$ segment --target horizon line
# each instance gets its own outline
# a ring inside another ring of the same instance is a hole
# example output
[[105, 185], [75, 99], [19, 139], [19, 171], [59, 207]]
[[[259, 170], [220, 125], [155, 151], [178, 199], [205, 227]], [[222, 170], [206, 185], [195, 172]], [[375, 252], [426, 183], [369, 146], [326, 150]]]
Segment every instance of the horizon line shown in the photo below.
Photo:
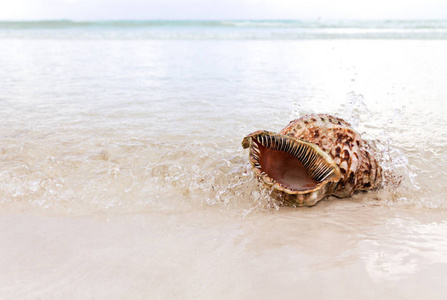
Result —
[[287, 22], [294, 21], [292, 22], [301, 21], [366, 21], [364, 22], [373, 21], [405, 21], [409, 22], [414, 21], [447, 21], [447, 18], [323, 18], [317, 17], [319, 18], [299, 18], [295, 19], [285, 18], [284, 19], [278, 18], [252, 18], [244, 19], [236, 18], [238, 19], [227, 18], [205, 19], [182, 19], [176, 18], [154, 19], [155, 18], [143, 19], [139, 18], [133, 19], [71, 19], [67, 18], [35, 19], [0, 19], [0, 22], [145, 22], [149, 21], [154, 22], [162, 21], [185, 22], [208, 22], [231, 21], [276, 21]]

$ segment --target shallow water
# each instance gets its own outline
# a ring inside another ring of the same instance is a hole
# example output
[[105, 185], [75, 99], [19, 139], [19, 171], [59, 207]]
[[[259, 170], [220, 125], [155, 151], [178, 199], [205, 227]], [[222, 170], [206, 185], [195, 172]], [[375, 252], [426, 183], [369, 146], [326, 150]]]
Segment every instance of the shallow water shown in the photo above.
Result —
[[[291, 120], [307, 113], [317, 112], [334, 114], [358, 124], [358, 130], [366, 133], [367, 138], [379, 140], [388, 165], [404, 177], [401, 188], [363, 195], [367, 199], [381, 198], [380, 203], [403, 199], [406, 204], [428, 207], [443, 207], [446, 189], [442, 179], [446, 174], [446, 105], [442, 98], [447, 91], [444, 85], [447, 43], [440, 41], [279, 41], [128, 41], [2, 40], [1, 79], [3, 83], [1, 119], [2, 148], [1, 180], [2, 202], [25, 202], [42, 207], [62, 207], [82, 213], [113, 208], [136, 210], [176, 210], [180, 207], [220, 203], [239, 206], [252, 205], [259, 190], [247, 168], [247, 153], [239, 146], [243, 136], [258, 129], [279, 131]], [[348, 91], [362, 91], [363, 96]]]
[[[240, 38], [164, 39], [149, 37], [103, 39], [72, 36], [60, 28], [53, 33], [37, 28], [44, 38], [23, 31], [0, 33], [0, 106], [0, 208], [3, 214], [45, 214], [67, 217], [112, 218], [111, 223], [99, 223], [85, 239], [94, 244], [96, 234], [106, 233], [106, 241], [90, 250], [100, 255], [102, 247], [109, 244], [121, 250], [111, 231], [128, 232], [138, 230], [123, 245], [138, 245], [126, 253], [135, 257], [128, 265], [114, 265], [116, 283], [127, 280], [117, 271], [125, 267], [130, 278], [143, 278], [134, 295], [147, 295], [143, 282], [155, 289], [161, 298], [183, 295], [193, 297], [187, 285], [199, 282], [203, 284], [197, 295], [203, 298], [225, 291], [235, 298], [269, 295], [279, 286], [285, 299], [301, 294], [295, 289], [287, 290], [288, 283], [315, 282], [302, 291], [302, 295], [350, 297], [384, 296], [414, 298], [427, 291], [433, 299], [445, 293], [445, 273], [447, 269], [446, 198], [447, 105], [444, 98], [447, 94], [447, 40], [423, 39], [298, 39]], [[377, 140], [389, 184], [384, 189], [358, 194], [348, 199], [329, 198], [313, 208], [282, 208], [255, 180], [248, 164], [248, 153], [239, 145], [245, 135], [259, 129], [279, 131], [291, 120], [309, 113], [328, 113], [344, 118], [368, 139]], [[32, 227], [58, 221], [15, 218], [6, 225], [24, 222], [28, 235], [56, 245], [63, 240], [69, 249], [80, 247], [50, 225], [47, 234], [31, 231]], [[45, 257], [23, 263], [23, 272], [9, 270], [5, 276], [29, 274], [24, 284], [39, 282], [34, 275], [42, 271]], [[150, 272], [137, 268], [138, 263], [156, 270], [161, 278], [173, 277], [180, 285], [175, 289], [152, 278]], [[10, 246], [3, 250], [5, 255], [28, 245], [14, 234], [3, 233]], [[48, 284], [47, 291], [35, 290], [21, 296], [53, 295], [63, 297], [68, 290]], [[99, 267], [93, 259], [82, 263], [70, 254], [67, 259], [82, 270]], [[318, 283], [329, 279], [328, 292], [318, 290]], [[407, 292], [394, 286], [419, 282]], [[336, 289], [338, 283], [353, 280], [356, 287], [343, 284], [344, 289]], [[2, 290], [5, 295], [18, 295], [12, 286]], [[55, 268], [56, 274], [70, 271], [63, 265]], [[138, 244], [138, 238], [152, 240], [159, 248], [150, 243]], [[143, 253], [159, 257], [159, 261], [148, 261]], [[363, 289], [371, 285], [378, 288], [371, 294]], [[234, 273], [241, 274], [236, 278], [218, 281]], [[86, 290], [95, 288], [81, 278]], [[123, 214], [130, 216], [127, 222], [118, 218]], [[178, 270], [172, 275], [172, 265], [179, 265]], [[58, 222], [72, 227], [71, 220]], [[202, 278], [211, 271], [216, 277]], [[175, 224], [187, 228], [179, 232]], [[47, 257], [49, 265], [58, 263]], [[237, 287], [237, 278], [244, 283]]]

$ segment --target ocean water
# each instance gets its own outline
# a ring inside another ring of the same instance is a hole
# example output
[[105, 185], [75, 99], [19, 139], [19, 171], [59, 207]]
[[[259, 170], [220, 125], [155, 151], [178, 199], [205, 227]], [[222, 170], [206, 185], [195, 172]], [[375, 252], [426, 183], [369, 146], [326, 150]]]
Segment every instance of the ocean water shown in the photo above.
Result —
[[[171, 276], [181, 284], [176, 289], [152, 279], [145, 282], [162, 298], [182, 295], [192, 297], [189, 287], [200, 284], [197, 296], [202, 299], [224, 291], [234, 298], [279, 295], [289, 298], [299, 295], [374, 298], [378, 296], [417, 298], [421, 295], [438, 300], [446, 292], [447, 250], [447, 157], [447, 21], [125, 21], [103, 22], [37, 21], [33, 22], [0, 22], [0, 209], [5, 213], [45, 214], [65, 217], [138, 215], [155, 221], [146, 225], [159, 233], [144, 238], [154, 240], [166, 250], [158, 262], [141, 259], [134, 263], [158, 269], [161, 279]], [[387, 184], [383, 189], [355, 195], [347, 199], [329, 198], [312, 208], [284, 208], [258, 184], [249, 167], [247, 153], [240, 144], [245, 135], [259, 129], [279, 131], [292, 120], [308, 113], [327, 113], [347, 119], [366, 139], [377, 140]], [[64, 297], [66, 290], [50, 289], [21, 294], [30, 298], [38, 296]], [[314, 275], [328, 284], [328, 294], [324, 294], [314, 283], [299, 291], [298, 282], [311, 282]], [[346, 284], [339, 290], [338, 274], [347, 281], [358, 278], [357, 287]], [[177, 272], [163, 263], [169, 256], [177, 256]], [[245, 284], [235, 289], [237, 282], [226, 277], [237, 272]], [[17, 295], [18, 286], [0, 289], [8, 296]], [[202, 246], [214, 238], [222, 238], [222, 245]], [[266, 281], [265, 273], [289, 279]], [[36, 276], [29, 275], [25, 281], [37, 282], [39, 268], [34, 268]], [[141, 273], [129, 271], [126, 276], [140, 278]], [[395, 286], [415, 283], [405, 291]], [[180, 233], [173, 223], [187, 226]], [[21, 273], [5, 272], [11, 279]], [[376, 287], [366, 294], [364, 286]], [[213, 279], [204, 277], [207, 272], [213, 272]], [[49, 237], [49, 241], [57, 244], [57, 237]], [[66, 272], [61, 266], [54, 271]], [[321, 243], [320, 238], [333, 244]], [[206, 265], [217, 267], [211, 271]]]

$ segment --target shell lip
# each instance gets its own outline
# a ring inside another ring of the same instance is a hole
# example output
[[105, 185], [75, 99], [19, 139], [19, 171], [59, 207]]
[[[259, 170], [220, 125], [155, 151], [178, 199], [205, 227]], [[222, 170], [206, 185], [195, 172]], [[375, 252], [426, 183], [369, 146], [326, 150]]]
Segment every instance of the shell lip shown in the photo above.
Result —
[[[244, 149], [249, 148], [249, 160], [254, 172], [260, 180], [262, 180], [266, 185], [270, 186], [279, 191], [291, 195], [309, 196], [314, 204], [319, 200], [332, 193], [341, 178], [341, 173], [339, 167], [328, 153], [321, 149], [318, 145], [301, 140], [291, 136], [263, 130], [259, 130], [248, 135], [243, 139], [242, 144]], [[293, 155], [305, 164], [310, 176], [316, 178], [318, 183], [315, 186], [308, 189], [293, 189], [282, 184], [269, 176], [262, 168], [259, 156], [260, 156], [259, 147], [260, 145], [274, 150], [286, 152]], [[315, 167], [316, 162], [320, 163], [319, 168]]]

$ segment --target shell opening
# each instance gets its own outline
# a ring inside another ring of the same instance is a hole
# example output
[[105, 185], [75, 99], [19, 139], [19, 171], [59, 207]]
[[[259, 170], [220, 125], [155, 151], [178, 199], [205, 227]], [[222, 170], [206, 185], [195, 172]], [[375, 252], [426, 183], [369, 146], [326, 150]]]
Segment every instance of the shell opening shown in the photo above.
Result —
[[317, 149], [318, 146], [283, 135], [264, 132], [251, 137], [250, 160], [255, 170], [267, 184], [273, 184], [281, 189], [292, 193], [313, 190], [315, 189], [325, 181], [336, 176], [337, 171], [332, 160], [326, 155]]

